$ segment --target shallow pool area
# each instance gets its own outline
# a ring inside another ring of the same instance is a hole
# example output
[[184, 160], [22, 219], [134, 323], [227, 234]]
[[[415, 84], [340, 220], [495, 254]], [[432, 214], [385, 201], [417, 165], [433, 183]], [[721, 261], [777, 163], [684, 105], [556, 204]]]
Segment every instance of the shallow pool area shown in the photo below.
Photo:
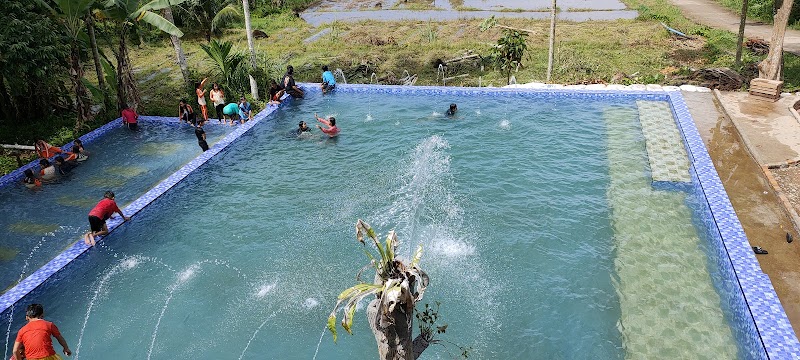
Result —
[[[432, 278], [423, 303], [441, 302], [442, 321], [450, 326], [442, 338], [470, 349], [470, 357], [483, 359], [620, 358], [762, 358], [770, 348], [769, 331], [758, 331], [749, 307], [764, 299], [738, 287], [750, 269], [735, 268], [749, 256], [723, 243], [736, 224], [718, 229], [721, 201], [707, 198], [711, 176], [686, 127], [680, 94], [520, 91], [482, 89], [374, 87], [350, 85], [327, 97], [311, 89], [307, 99], [290, 101], [242, 135], [141, 210], [133, 220], [117, 228], [103, 243], [75, 260], [21, 301], [44, 303], [48, 318], [58, 324], [78, 358], [229, 358], [344, 359], [373, 357], [376, 347], [362, 310], [356, 317], [353, 336], [341, 335], [336, 345], [324, 330], [325, 321], [338, 293], [353, 284], [357, 271], [367, 262], [353, 234], [353, 224], [361, 217], [383, 234], [395, 228], [401, 241], [400, 254], [408, 258], [418, 243], [424, 246], [421, 266]], [[684, 134], [691, 165], [687, 186], [655, 186], [637, 99], [665, 104]], [[314, 133], [298, 137], [292, 133], [301, 119], [313, 125], [313, 113], [335, 117], [343, 133], [335, 140]], [[460, 351], [452, 347], [429, 347], [424, 358], [448, 358]], [[6, 311], [0, 328], [18, 329], [25, 318]], [[774, 354], [797, 354], [796, 338], [787, 340]], [[781, 312], [772, 314], [776, 334], [782, 334]], [[451, 101], [459, 104], [454, 118], [443, 115]]]
[[[88, 231], [87, 214], [102, 197], [106, 190], [115, 191], [117, 202], [122, 206], [140, 197], [149, 189], [174, 172], [201, 152], [191, 127], [165, 118], [143, 118], [138, 132], [132, 132], [120, 126], [117, 120], [106, 126], [97, 137], [91, 136], [83, 142], [89, 154], [89, 160], [83, 162], [68, 175], [51, 184], [44, 184], [40, 189], [28, 190], [17, 181], [0, 188], [0, 228], [6, 235], [0, 238], [0, 282], [4, 289], [13, 285], [43, 265]], [[228, 127], [214, 124], [206, 127], [208, 141], [211, 145], [233, 130]], [[33, 169], [38, 174], [38, 166]]]

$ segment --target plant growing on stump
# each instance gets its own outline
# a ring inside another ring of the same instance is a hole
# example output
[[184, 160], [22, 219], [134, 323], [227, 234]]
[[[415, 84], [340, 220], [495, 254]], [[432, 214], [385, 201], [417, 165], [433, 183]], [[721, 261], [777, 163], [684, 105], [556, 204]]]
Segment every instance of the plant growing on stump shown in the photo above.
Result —
[[[418, 247], [410, 263], [406, 264], [395, 256], [398, 242], [395, 232], [391, 230], [384, 245], [377, 238], [375, 231], [366, 223], [359, 219], [356, 225], [356, 237], [365, 247], [365, 253], [371, 262], [359, 271], [357, 278], [358, 284], [344, 291], [339, 295], [336, 303], [328, 319], [327, 326], [336, 342], [337, 337], [336, 324], [336, 312], [342, 308], [344, 315], [340, 326], [352, 335], [352, 326], [357, 304], [368, 296], [376, 296], [367, 307], [368, 322], [377, 342], [380, 360], [415, 360], [433, 341], [432, 333], [423, 333], [412, 340], [413, 323], [415, 304], [420, 301], [429, 282], [427, 274], [418, 267], [422, 252], [422, 246]], [[361, 272], [370, 267], [375, 269], [374, 283], [360, 281]], [[374, 257], [371, 251], [366, 248], [365, 235], [371, 239], [379, 255]]]
[[530, 30], [514, 28], [497, 24], [493, 16], [483, 21], [480, 27], [482, 31], [487, 30], [492, 27], [498, 27], [502, 29], [502, 35], [496, 44], [491, 48], [490, 55], [488, 59], [490, 64], [507, 76], [507, 84], [510, 84], [511, 71], [519, 68], [517, 67], [523, 66], [522, 61], [528, 46], [526, 42], [529, 33], [536, 33]]

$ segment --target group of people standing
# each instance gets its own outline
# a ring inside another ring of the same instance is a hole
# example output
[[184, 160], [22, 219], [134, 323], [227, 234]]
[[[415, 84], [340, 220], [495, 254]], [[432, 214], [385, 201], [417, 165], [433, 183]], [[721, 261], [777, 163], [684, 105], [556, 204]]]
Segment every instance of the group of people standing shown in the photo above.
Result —
[[[212, 88], [208, 93], [211, 101], [214, 106], [216, 117], [221, 124], [226, 122], [231, 126], [238, 120], [241, 124], [253, 118], [252, 109], [251, 105], [244, 96], [241, 96], [238, 103], [231, 102], [226, 104], [225, 92], [218, 83], [213, 83]], [[198, 119], [192, 107], [185, 99], [181, 99], [179, 103], [179, 112], [178, 116], [181, 122], [185, 122], [193, 126], [202, 126], [209, 120], [208, 108], [206, 100], [206, 85], [209, 79], [205, 77], [202, 81], [195, 84], [196, 99], [201, 111], [202, 120]]]

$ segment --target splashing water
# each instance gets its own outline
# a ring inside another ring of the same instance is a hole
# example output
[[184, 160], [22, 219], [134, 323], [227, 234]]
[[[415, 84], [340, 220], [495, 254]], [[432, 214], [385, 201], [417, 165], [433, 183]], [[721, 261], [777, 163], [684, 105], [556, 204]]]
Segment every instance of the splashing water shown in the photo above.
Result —
[[318, 306], [319, 305], [319, 301], [317, 299], [313, 298], [308, 298], [304, 300], [303, 304], [302, 304], [304, 308], [308, 309], [312, 309]]
[[501, 120], [498, 126], [503, 130], [510, 130], [512, 126], [509, 120]]
[[327, 327], [324, 327], [321, 334], [312, 360], [316, 360], [321, 343], [327, 330]]
[[276, 311], [266, 318], [254, 332], [244, 348], [241, 354], [240, 355], [239, 360], [243, 359], [244, 356], [246, 352], [250, 345], [264, 325], [277, 314], [277, 311]]
[[175, 291], [192, 278], [193, 278], [200, 268], [199, 262], [190, 266], [178, 274], [177, 281], [170, 286], [168, 295], [162, 308], [158, 318], [152, 335], [151, 342], [146, 359], [151, 359], [152, 354], [156, 341], [160, 324], [168, 307], [170, 302], [174, 295]]
[[367, 114], [365, 120], [366, 121], [371, 121], [373, 120], [373, 116], [371, 114]]
[[[44, 241], [46, 237], [41, 237], [37, 244], [34, 246], [24, 261], [17, 283], [21, 282], [23, 279], [30, 261], [34, 253], [40, 248]], [[6, 341], [4, 354], [4, 358], [10, 355], [8, 353], [10, 342], [10, 337], [12, 322], [15, 308], [15, 304], [12, 304], [11, 309], [8, 316], [8, 326], [6, 336]]]
[[277, 284], [273, 283], [271, 284], [265, 284], [261, 286], [255, 295], [258, 298], [263, 298], [277, 286]]
[[91, 300], [89, 303], [82, 327], [80, 333], [77, 345], [75, 349], [75, 360], [79, 358], [80, 351], [85, 330], [93, 308], [101, 292], [111, 278], [117, 274], [121, 273], [134, 268], [140, 264], [145, 258], [133, 256], [134, 257], [125, 258], [121, 260], [109, 270], [106, 271], [99, 281]]

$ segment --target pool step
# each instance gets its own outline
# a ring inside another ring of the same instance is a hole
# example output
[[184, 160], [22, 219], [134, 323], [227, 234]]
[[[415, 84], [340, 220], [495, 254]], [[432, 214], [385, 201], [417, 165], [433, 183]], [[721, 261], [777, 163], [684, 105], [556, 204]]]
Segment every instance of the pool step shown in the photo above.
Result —
[[648, 158], [654, 186], [658, 188], [681, 188], [680, 184], [690, 184], [689, 162], [687, 153], [683, 144], [683, 139], [674, 119], [669, 103], [662, 101], [645, 101], [641, 100], [636, 102], [639, 112], [639, 118], [645, 139]]

